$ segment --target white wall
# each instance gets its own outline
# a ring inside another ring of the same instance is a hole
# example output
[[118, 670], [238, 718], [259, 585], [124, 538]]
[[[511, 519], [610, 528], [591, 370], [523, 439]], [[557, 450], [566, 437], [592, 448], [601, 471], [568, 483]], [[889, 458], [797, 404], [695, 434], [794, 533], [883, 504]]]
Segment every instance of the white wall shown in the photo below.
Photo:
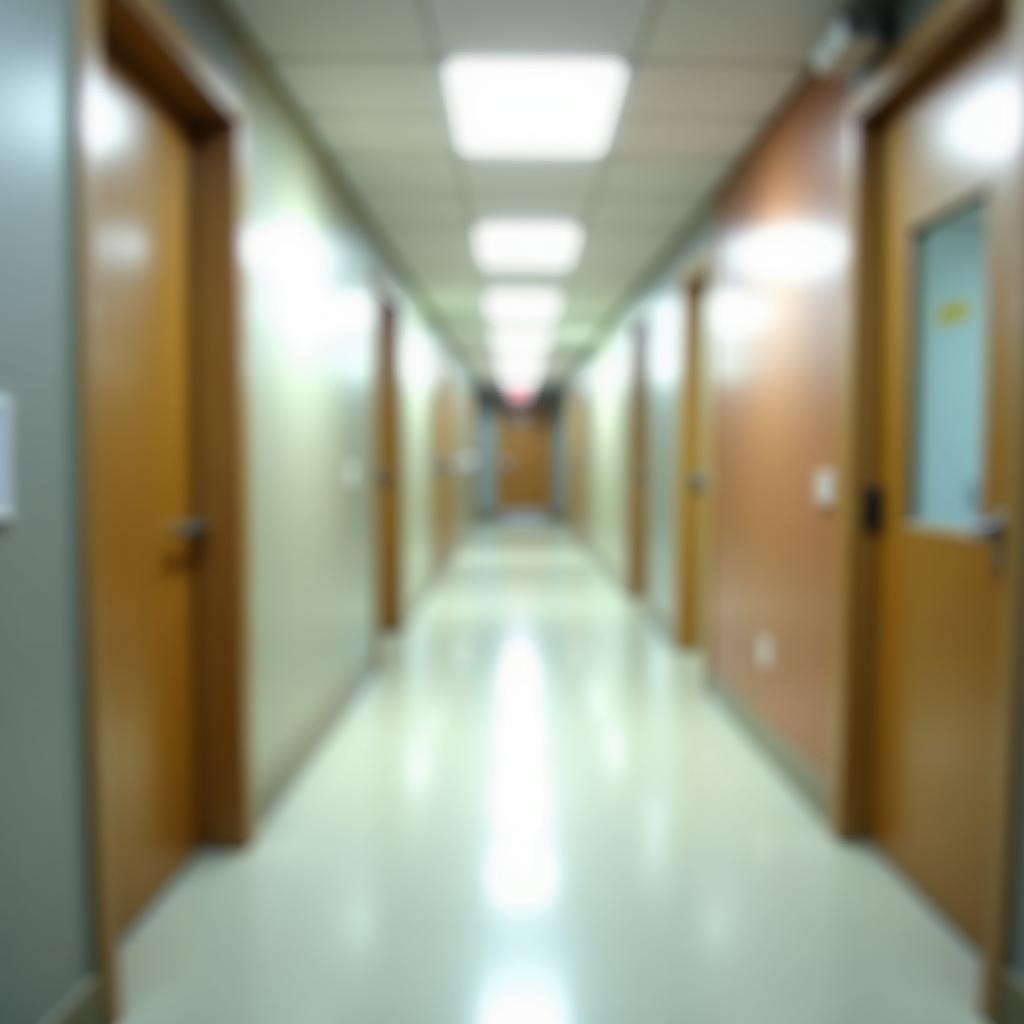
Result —
[[374, 629], [374, 578], [370, 432], [372, 423], [378, 309], [374, 262], [318, 165], [273, 97], [253, 78], [247, 82], [249, 106], [243, 248], [246, 268], [244, 294], [247, 372], [251, 592], [252, 741], [257, 793], [264, 804], [280, 787], [318, 729], [368, 664]]
[[645, 388], [648, 423], [647, 436], [647, 603], [662, 622], [674, 627], [677, 620], [679, 603], [680, 517], [678, 480], [682, 455], [680, 443], [685, 371], [684, 348], [684, 307], [680, 287], [668, 286], [655, 293], [640, 315], [646, 324], [648, 342]]
[[631, 426], [630, 420], [633, 377], [633, 352], [630, 333], [624, 329], [611, 340], [586, 367], [575, 383], [586, 394], [588, 427], [586, 440], [587, 468], [588, 539], [603, 563], [625, 583], [628, 571], [628, 525], [630, 482], [628, 461]]

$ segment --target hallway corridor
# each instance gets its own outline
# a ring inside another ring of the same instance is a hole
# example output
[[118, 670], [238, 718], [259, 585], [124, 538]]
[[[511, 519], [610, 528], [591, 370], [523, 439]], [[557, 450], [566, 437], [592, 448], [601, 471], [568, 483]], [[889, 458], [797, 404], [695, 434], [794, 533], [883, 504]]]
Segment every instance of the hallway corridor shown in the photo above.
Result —
[[127, 939], [124, 961], [127, 1020], [131, 1024], [759, 1024], [969, 1024], [977, 971], [968, 950], [869, 848], [838, 844], [701, 683], [696, 663], [677, 654], [563, 534], [542, 525], [481, 529], [461, 553], [351, 704], [307, 769], [265, 822], [260, 838], [247, 851], [201, 854]]

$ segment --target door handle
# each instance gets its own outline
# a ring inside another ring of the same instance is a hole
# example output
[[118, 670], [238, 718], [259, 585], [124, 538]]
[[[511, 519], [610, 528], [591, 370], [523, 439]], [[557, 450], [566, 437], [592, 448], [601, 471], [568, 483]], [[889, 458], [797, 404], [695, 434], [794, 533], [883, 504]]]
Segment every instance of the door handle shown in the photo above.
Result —
[[692, 472], [688, 478], [688, 486], [691, 493], [695, 495], [702, 495], [707, 493], [710, 488], [710, 479], [707, 473], [701, 472]]
[[981, 515], [974, 526], [973, 533], [976, 538], [989, 544], [992, 569], [994, 573], [1000, 572], [1004, 566], [1006, 541], [1009, 533], [1010, 522], [1008, 514], [1001, 510]]
[[992, 543], [1003, 541], [1009, 529], [1009, 518], [1005, 512], [999, 511], [980, 516], [974, 528], [974, 533], [978, 538]]
[[197, 544], [206, 540], [209, 533], [208, 523], [203, 519], [198, 517], [192, 517], [177, 521], [171, 525], [171, 532], [174, 538], [186, 544]]

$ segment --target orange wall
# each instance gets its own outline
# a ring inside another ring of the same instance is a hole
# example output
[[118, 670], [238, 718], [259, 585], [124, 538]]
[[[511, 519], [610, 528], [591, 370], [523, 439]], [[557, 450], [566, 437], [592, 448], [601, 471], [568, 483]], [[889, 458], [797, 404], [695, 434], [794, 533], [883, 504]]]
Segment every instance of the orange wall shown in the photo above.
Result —
[[[794, 103], [717, 202], [706, 320], [712, 376], [716, 540], [712, 565], [711, 656], [714, 673], [784, 737], [815, 768], [823, 772], [828, 761], [831, 710], [838, 660], [839, 558], [838, 513], [815, 506], [810, 494], [816, 467], [839, 467], [844, 342], [845, 252], [849, 242], [842, 211], [840, 124], [842, 91], [830, 86], [812, 86]], [[766, 632], [776, 639], [775, 666], [758, 668], [753, 654], [757, 635]]]

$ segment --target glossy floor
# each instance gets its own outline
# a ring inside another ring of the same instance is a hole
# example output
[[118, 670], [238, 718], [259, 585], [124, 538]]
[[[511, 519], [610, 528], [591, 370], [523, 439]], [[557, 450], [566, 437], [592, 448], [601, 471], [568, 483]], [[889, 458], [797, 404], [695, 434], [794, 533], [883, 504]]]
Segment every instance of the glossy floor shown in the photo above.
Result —
[[969, 1024], [977, 974], [971, 953], [872, 851], [837, 843], [708, 692], [695, 663], [677, 654], [560, 533], [520, 526], [479, 535], [457, 562], [246, 853], [202, 855], [130, 939], [125, 950], [128, 1020], [134, 1024], [846, 1024]]

